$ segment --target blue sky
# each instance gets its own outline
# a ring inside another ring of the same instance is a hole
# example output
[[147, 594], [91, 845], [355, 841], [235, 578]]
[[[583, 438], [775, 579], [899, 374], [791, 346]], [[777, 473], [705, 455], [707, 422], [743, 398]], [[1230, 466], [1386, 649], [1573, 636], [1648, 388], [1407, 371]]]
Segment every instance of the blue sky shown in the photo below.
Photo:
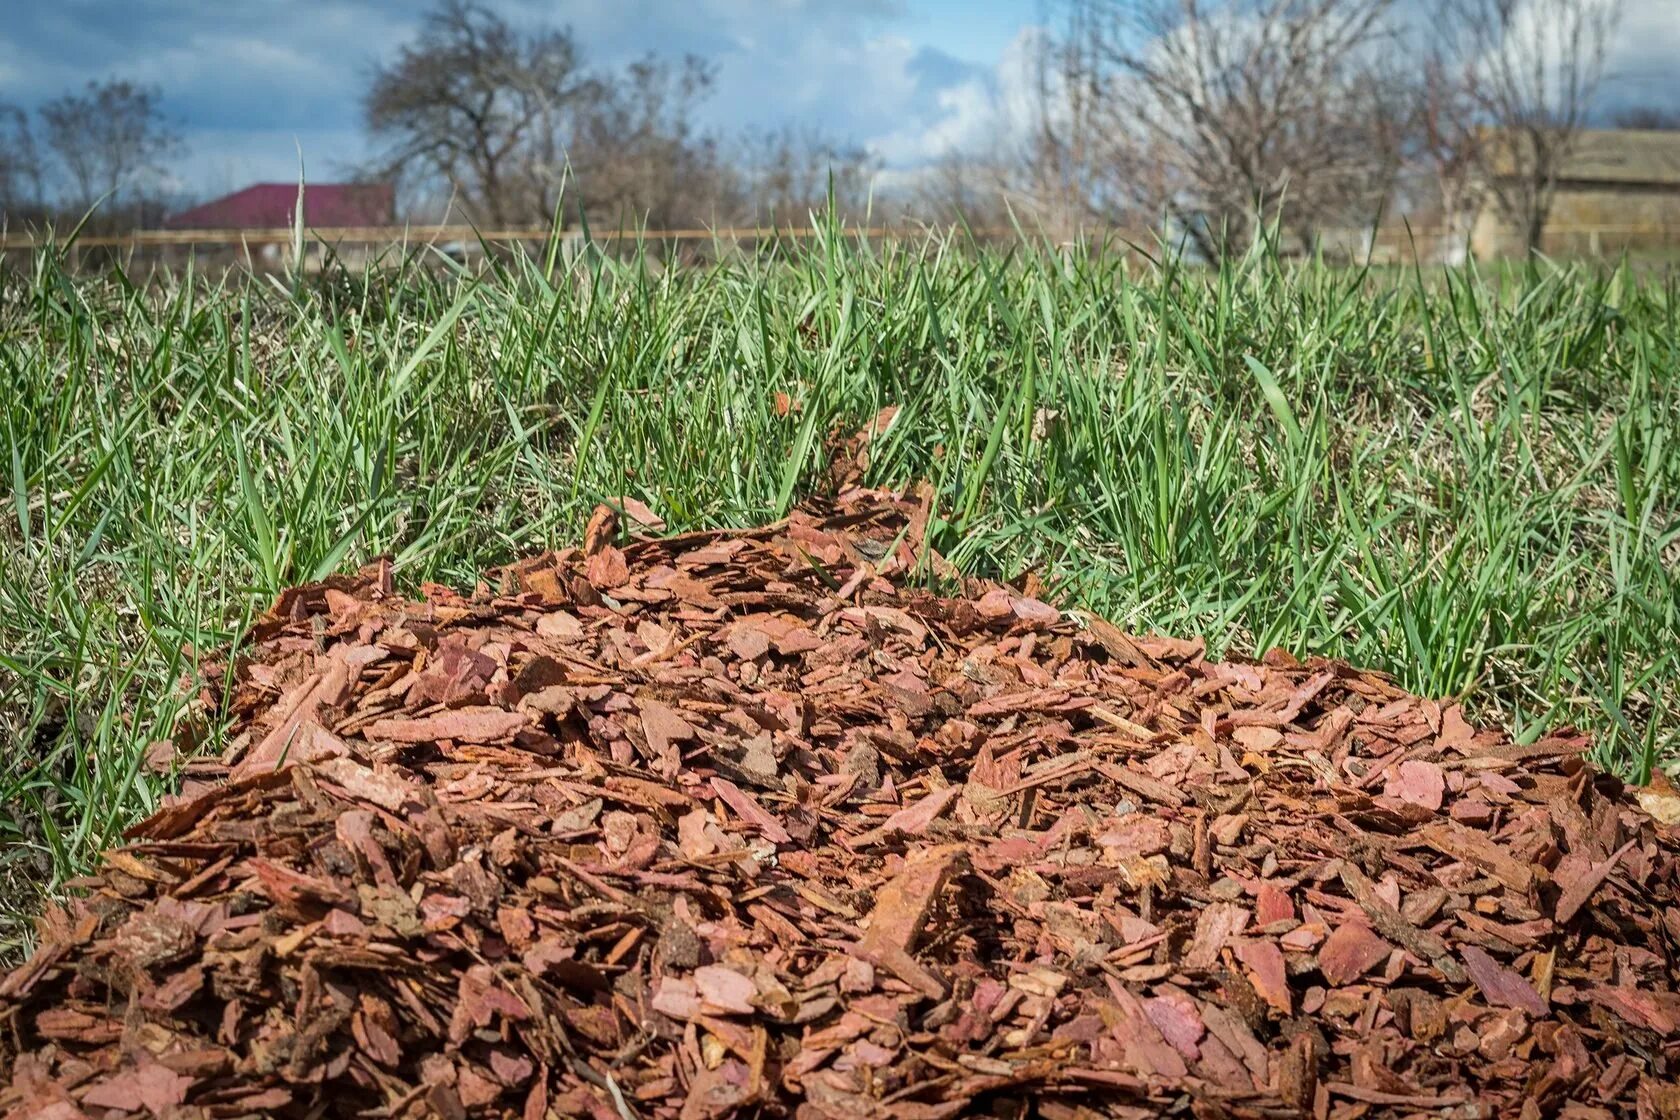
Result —
[[[409, 0], [0, 0], [0, 99], [28, 107], [94, 77], [118, 76], [157, 85], [188, 146], [179, 176], [199, 193], [219, 193], [255, 179], [293, 177], [300, 142], [313, 175], [327, 174], [363, 153], [357, 99], [369, 69], [414, 33], [427, 4]], [[693, 51], [716, 61], [718, 86], [703, 112], [718, 126], [811, 124], [838, 138], [875, 147], [887, 162], [907, 165], [975, 129], [974, 117], [1013, 41], [1043, 15], [1042, 0], [486, 0], [514, 22], [571, 26], [590, 62], [609, 67], [651, 50], [672, 56]]]
[[[1055, 0], [484, 0], [516, 22], [572, 26], [590, 61], [608, 67], [651, 50], [671, 55], [694, 51], [717, 62], [718, 86], [704, 113], [719, 128], [800, 123], [872, 148], [888, 167], [911, 167], [950, 150], [983, 145], [1001, 126], [998, 107], [1021, 72], [1022, 47]], [[28, 107], [94, 77], [119, 76], [157, 85], [189, 148], [178, 175], [197, 194], [216, 194], [258, 179], [289, 179], [296, 174], [296, 144], [301, 144], [312, 176], [326, 177], [364, 153], [357, 102], [369, 68], [412, 36], [427, 5], [421, 0], [0, 0], [0, 99]], [[1625, 17], [1611, 59], [1610, 99], [1680, 107], [1680, 84], [1671, 59], [1680, 56], [1680, 0], [1625, 0]]]

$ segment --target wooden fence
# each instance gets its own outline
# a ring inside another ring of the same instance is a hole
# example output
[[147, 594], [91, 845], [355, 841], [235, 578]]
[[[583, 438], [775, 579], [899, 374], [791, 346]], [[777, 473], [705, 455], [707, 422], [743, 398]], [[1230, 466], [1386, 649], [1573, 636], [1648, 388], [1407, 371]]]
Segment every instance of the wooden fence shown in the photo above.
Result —
[[[438, 246], [475, 256], [483, 245], [540, 245], [557, 238], [569, 255], [585, 243], [709, 244], [737, 245], [813, 238], [826, 231], [808, 227], [750, 227], [629, 230], [554, 231], [548, 227], [478, 230], [466, 226], [417, 225], [389, 227], [336, 227], [305, 230], [303, 242], [310, 254], [323, 245], [365, 260], [384, 250]], [[113, 234], [89, 234], [77, 237], [70, 251], [105, 250], [123, 256], [134, 254], [172, 256], [214, 253], [255, 264], [259, 256], [269, 264], [284, 259], [298, 238], [295, 230], [283, 227], [262, 229], [142, 230]], [[1414, 252], [1431, 260], [1450, 239], [1440, 230], [1386, 226], [1376, 230], [1325, 230], [1323, 244], [1332, 255], [1354, 260], [1409, 260]], [[1644, 225], [1548, 227], [1546, 241], [1562, 255], [1593, 255], [1618, 252], [1625, 246], [1680, 250], [1680, 227]], [[930, 235], [926, 226], [841, 227], [839, 232], [848, 239], [917, 239]], [[55, 243], [51, 238], [29, 232], [0, 232], [0, 252], [31, 252]], [[1105, 236], [1113, 243], [1154, 247], [1159, 235], [1151, 231], [1113, 229], [1084, 232], [1085, 237]], [[1020, 235], [1012, 228], [973, 230], [980, 239], [1013, 241]], [[1028, 230], [1030, 235], [1065, 243], [1075, 238]]]
[[[552, 237], [581, 241], [585, 238], [581, 230], [554, 231], [548, 227], [480, 230], [464, 226], [405, 226], [397, 227], [334, 227], [305, 230], [305, 243], [340, 245], [401, 245], [547, 242]], [[264, 229], [142, 230], [116, 234], [84, 235], [77, 238], [76, 245], [85, 248], [135, 249], [182, 246], [203, 246], [232, 248], [293, 245], [296, 231], [289, 228]], [[734, 241], [811, 238], [823, 231], [805, 227], [739, 227], [735, 228], [601, 231], [592, 229], [587, 238], [592, 241]], [[924, 236], [925, 229], [908, 227], [841, 227], [846, 236], [875, 238]], [[0, 233], [0, 250], [33, 250], [50, 244], [50, 239], [30, 233]]]

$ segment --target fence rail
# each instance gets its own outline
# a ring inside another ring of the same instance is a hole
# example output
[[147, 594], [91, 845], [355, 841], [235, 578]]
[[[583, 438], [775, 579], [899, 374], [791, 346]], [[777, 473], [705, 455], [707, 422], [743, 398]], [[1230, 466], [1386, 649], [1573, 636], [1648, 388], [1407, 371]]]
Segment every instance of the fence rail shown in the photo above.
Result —
[[[399, 226], [395, 227], [331, 227], [306, 229], [303, 240], [310, 243], [347, 244], [389, 244], [542, 242], [554, 238], [584, 240], [583, 230], [554, 231], [548, 227], [481, 230], [465, 226]], [[82, 247], [136, 248], [197, 245], [231, 247], [292, 244], [297, 233], [291, 228], [260, 229], [140, 230], [119, 234], [82, 235], [74, 243]], [[650, 241], [759, 240], [774, 238], [808, 239], [824, 231], [809, 227], [733, 227], [649, 230], [589, 231], [588, 241], [646, 240]], [[841, 234], [874, 238], [922, 236], [927, 230], [913, 227], [840, 227]], [[46, 247], [54, 240], [33, 234], [0, 234], [0, 249], [30, 250]]]
[[[742, 227], [629, 230], [554, 231], [550, 226], [481, 230], [461, 225], [413, 225], [407, 226], [309, 228], [302, 238], [308, 246], [400, 246], [541, 243], [556, 238], [570, 244], [634, 241], [656, 242], [741, 242], [813, 238], [827, 230], [813, 227]], [[74, 240], [73, 249], [229, 249], [249, 253], [253, 248], [290, 247], [298, 236], [293, 228], [283, 227], [258, 229], [138, 230], [115, 234], [81, 235]], [[1596, 245], [1636, 241], [1680, 247], [1680, 227], [1650, 224], [1547, 226], [1547, 243]], [[1385, 226], [1374, 230], [1326, 229], [1326, 243], [1359, 256], [1359, 249], [1394, 252], [1414, 244], [1420, 247], [1453, 236], [1447, 230]], [[941, 227], [912, 226], [847, 227], [837, 229], [845, 237], [875, 239], [916, 239], [937, 231]], [[61, 239], [30, 233], [0, 231], [0, 251], [32, 251], [63, 243]], [[1082, 231], [1083, 236], [1144, 245], [1155, 243], [1157, 232], [1112, 228]], [[973, 234], [986, 238], [1013, 238], [1019, 235], [1013, 227], [975, 229]], [[1054, 240], [1073, 240], [1045, 233]]]

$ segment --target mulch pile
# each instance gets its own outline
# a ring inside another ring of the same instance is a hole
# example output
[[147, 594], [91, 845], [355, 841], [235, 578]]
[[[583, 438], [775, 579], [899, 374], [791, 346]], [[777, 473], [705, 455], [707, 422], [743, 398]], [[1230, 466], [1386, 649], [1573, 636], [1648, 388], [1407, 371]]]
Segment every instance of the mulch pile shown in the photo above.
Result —
[[585, 546], [499, 571], [471, 597], [428, 586], [422, 602], [393, 595], [386, 567], [287, 592], [255, 630], [252, 649], [206, 683], [207, 702], [232, 697], [223, 756], [187, 764], [187, 788], [113, 851], [72, 909], [43, 918], [41, 948], [0, 984], [0, 1109], [7, 1117], [681, 1117], [1035, 1117], [1680, 1116], [1680, 835], [1662, 790], [1636, 794], [1583, 762], [1584, 738], [1566, 732], [1523, 746], [1372, 674], [1321, 660], [1209, 661], [1198, 643], [1128, 636], [1100, 620], [1071, 618], [1019, 589], [968, 582], [964, 598], [922, 591], [946, 572], [922, 547], [923, 507], [892, 495], [859, 491], [765, 529], [613, 544], [614, 526], [596, 523]]

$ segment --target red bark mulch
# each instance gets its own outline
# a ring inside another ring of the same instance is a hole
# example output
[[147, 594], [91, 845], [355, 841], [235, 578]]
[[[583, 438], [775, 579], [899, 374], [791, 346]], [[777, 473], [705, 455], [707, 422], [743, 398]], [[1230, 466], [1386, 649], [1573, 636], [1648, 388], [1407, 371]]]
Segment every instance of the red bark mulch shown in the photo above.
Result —
[[111, 853], [71, 909], [44, 917], [42, 947], [0, 987], [0, 1113], [15, 1119], [242, 1116], [828, 1118], [1235, 1116], [1680, 1117], [1680, 837], [1664, 790], [1632, 791], [1583, 762], [1584, 737], [1564, 732], [1523, 746], [1370, 673], [1319, 660], [1208, 661], [1199, 643], [1130, 636], [1003, 586], [967, 582], [959, 598], [920, 590], [947, 572], [922, 546], [923, 507], [890, 495], [858, 491], [764, 529], [614, 544], [611, 520], [594, 526], [586, 547], [518, 564], [468, 598], [435, 586], [417, 603], [392, 594], [387, 567], [288, 592], [204, 697], [232, 696], [221, 757], [186, 764], [187, 788]]

